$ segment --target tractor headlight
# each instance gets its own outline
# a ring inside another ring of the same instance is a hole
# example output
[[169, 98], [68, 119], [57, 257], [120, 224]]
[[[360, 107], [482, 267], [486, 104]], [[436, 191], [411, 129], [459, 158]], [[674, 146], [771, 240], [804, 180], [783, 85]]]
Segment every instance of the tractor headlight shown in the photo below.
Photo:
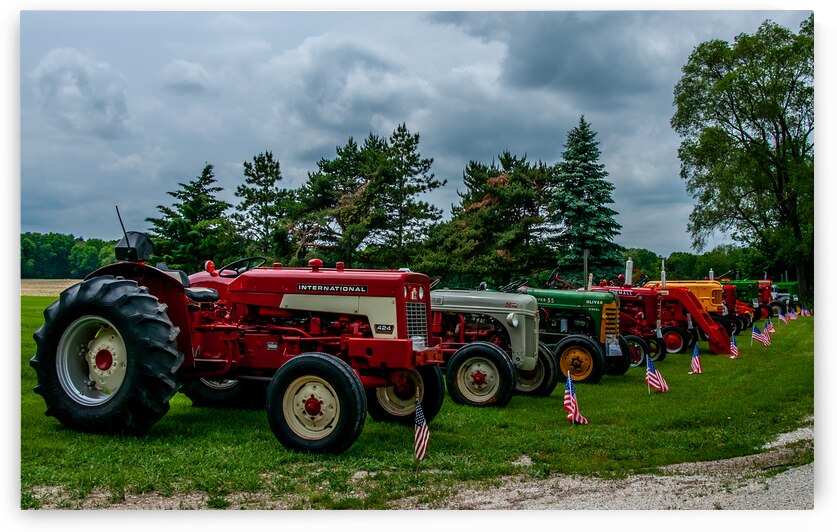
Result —
[[519, 323], [519, 318], [517, 314], [513, 312], [507, 315], [506, 320], [508, 324], [515, 328], [518, 327]]

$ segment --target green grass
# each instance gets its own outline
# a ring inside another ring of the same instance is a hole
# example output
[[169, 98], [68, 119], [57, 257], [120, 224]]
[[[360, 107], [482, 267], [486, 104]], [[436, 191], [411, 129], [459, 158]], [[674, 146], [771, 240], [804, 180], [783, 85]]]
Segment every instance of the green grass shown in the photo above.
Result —
[[[711, 460], [753, 454], [780, 433], [796, 428], [814, 411], [814, 318], [801, 318], [786, 325], [778, 323], [771, 348], [750, 344], [748, 335], [738, 341], [742, 356], [736, 360], [712, 354], [701, 341], [703, 375], [688, 375], [690, 355], [670, 355], [657, 365], [672, 389], [668, 394], [647, 393], [643, 368], [633, 368], [623, 377], [605, 377], [599, 385], [576, 385], [581, 411], [591, 422], [586, 426], [571, 426], [562, 407], [563, 383], [547, 398], [517, 397], [504, 409], [481, 409], [456, 405], [447, 397], [441, 412], [431, 423], [431, 444], [417, 478], [413, 467], [413, 428], [368, 420], [358, 441], [341, 456], [320, 456], [287, 451], [272, 435], [263, 411], [231, 411], [192, 407], [190, 401], [179, 394], [172, 400], [170, 412], [144, 437], [92, 435], [66, 430], [53, 418], [45, 416], [43, 399], [34, 393], [35, 375], [28, 362], [36, 349], [31, 335], [43, 320], [42, 311], [54, 298], [21, 296], [21, 508], [37, 508], [47, 503], [40, 488], [61, 487], [66, 507], [73, 507], [93, 492], [100, 492], [117, 502], [129, 493], [155, 493], [165, 496], [197, 492], [205, 493], [209, 508], [259, 508], [259, 496], [251, 497], [249, 503], [231, 502], [230, 494], [254, 494], [272, 498], [289, 497], [296, 508], [362, 509], [387, 508], [388, 502], [409, 495], [430, 503], [442, 499], [464, 482], [485, 486], [496, 484], [503, 475], [521, 473], [535, 479], [558, 473], [621, 476], [678, 462]], [[531, 459], [532, 465], [514, 464], [524, 454]], [[800, 454], [802, 462], [814, 459], [811, 452]]]

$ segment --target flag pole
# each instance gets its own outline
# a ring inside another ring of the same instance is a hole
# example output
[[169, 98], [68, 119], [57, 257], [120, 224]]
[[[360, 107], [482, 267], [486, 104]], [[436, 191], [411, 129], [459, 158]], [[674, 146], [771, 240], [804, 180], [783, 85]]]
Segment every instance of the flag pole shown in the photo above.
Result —
[[[574, 426], [575, 422], [574, 417], [576, 416], [571, 416], [571, 426]], [[568, 368], [568, 379], [572, 382], [571, 372]], [[587, 250], [585, 250], [585, 257], [587, 253]]]

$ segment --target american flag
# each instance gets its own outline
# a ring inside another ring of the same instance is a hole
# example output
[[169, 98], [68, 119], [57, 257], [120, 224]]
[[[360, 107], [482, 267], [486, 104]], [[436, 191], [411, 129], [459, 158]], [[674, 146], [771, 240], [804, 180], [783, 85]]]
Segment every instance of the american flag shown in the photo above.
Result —
[[811, 316], [811, 314], [809, 310], [803, 305], [802, 307], [801, 314], [803, 316]]
[[780, 311], [779, 312], [779, 318], [783, 323], [787, 324], [789, 319], [789, 317], [785, 314]]
[[730, 352], [732, 353], [730, 357], [732, 359], [737, 359], [738, 357], [738, 350], [734, 335], [732, 336], [731, 337], [730, 348]]
[[415, 453], [416, 461], [420, 461], [425, 458], [430, 437], [429, 428], [424, 415], [423, 410], [417, 397], [416, 401], [415, 420], [415, 436], [414, 440], [415, 444]]
[[771, 319], [767, 319], [764, 326], [766, 332], [769, 333], [774, 333], [777, 331], [776, 330], [773, 325]]
[[798, 315], [794, 309], [792, 312], [789, 312], [790, 318], [792, 320], [794, 320], [798, 319]]
[[580, 412], [574, 387], [570, 372], [568, 371], [567, 381], [565, 386], [564, 401], [564, 407], [568, 412], [567, 418], [573, 423], [585, 424], [589, 423], [588, 419], [580, 414]]
[[[770, 342], [769, 335], [761, 332], [758, 327], [754, 323], [752, 330], [752, 338], [759, 341], [766, 346], [771, 346]], [[751, 342], [752, 344], [752, 339]]]
[[695, 342], [694, 348], [691, 360], [691, 370], [688, 374], [702, 374], [702, 367], [700, 359], [699, 351], [697, 342]]
[[669, 388], [665, 380], [657, 369], [650, 357], [646, 357], [646, 381], [647, 385], [656, 389], [662, 392], [667, 392]]

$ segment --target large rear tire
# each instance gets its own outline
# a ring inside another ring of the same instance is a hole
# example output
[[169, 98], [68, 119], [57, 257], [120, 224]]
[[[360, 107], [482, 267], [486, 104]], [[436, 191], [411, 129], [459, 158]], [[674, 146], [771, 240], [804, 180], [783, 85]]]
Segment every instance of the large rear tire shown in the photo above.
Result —
[[550, 396], [557, 385], [559, 377], [559, 373], [558, 362], [553, 352], [543, 343], [539, 341], [537, 362], [535, 368], [529, 371], [517, 371], [517, 375], [515, 391], [517, 394], [540, 397]]
[[277, 439], [287, 448], [305, 452], [338, 454], [349, 448], [358, 438], [364, 425], [367, 411], [366, 396], [359, 378], [348, 364], [335, 356], [318, 353], [303, 353], [292, 358], [275, 373], [268, 388], [266, 410], [270, 426]]
[[33, 334], [38, 350], [30, 361], [39, 381], [34, 391], [43, 397], [47, 405], [46, 414], [55, 418], [69, 428], [89, 432], [144, 434], [169, 410], [169, 401], [179, 388], [176, 372], [183, 360], [183, 355], [178, 352], [175, 340], [180, 330], [168, 318], [165, 305], [133, 281], [109, 276], [103, 276], [86, 280], [67, 289], [44, 311], [45, 323]]
[[366, 389], [368, 412], [373, 420], [393, 422], [408, 425], [414, 424], [416, 399], [417, 395], [421, 403], [423, 412], [428, 423], [434, 419], [441, 409], [445, 394], [443, 374], [437, 366], [419, 366], [408, 374], [407, 380], [404, 385]]
[[556, 346], [554, 352], [558, 361], [562, 377], [566, 379], [569, 371], [571, 371], [573, 380], [577, 382], [598, 383], [604, 374], [605, 360], [601, 348], [586, 336], [572, 335], [561, 340]]
[[771, 306], [764, 304], [760, 304], [756, 310], [756, 315], [755, 317], [756, 321], [771, 318], [775, 315]]
[[611, 357], [609, 367], [606, 366], [606, 370], [605, 373], [609, 375], [622, 376], [630, 369], [632, 360], [631, 349], [624, 337], [620, 335], [618, 339], [620, 350], [622, 354], [618, 361], [612, 359], [616, 357]]
[[735, 326], [731, 320], [724, 316], [711, 316], [713, 321], [718, 324], [722, 326], [726, 331], [729, 336], [735, 335]]
[[769, 305], [772, 311], [772, 316], [777, 316], [781, 313], [783, 314], [787, 313], [787, 307], [785, 303], [781, 301], [776, 300], [770, 302]]
[[450, 359], [446, 375], [447, 388], [452, 400], [457, 403], [480, 407], [505, 407], [510, 401], [515, 389], [516, 374], [515, 369], [508, 355], [496, 345], [485, 342], [473, 342], [459, 349]]

